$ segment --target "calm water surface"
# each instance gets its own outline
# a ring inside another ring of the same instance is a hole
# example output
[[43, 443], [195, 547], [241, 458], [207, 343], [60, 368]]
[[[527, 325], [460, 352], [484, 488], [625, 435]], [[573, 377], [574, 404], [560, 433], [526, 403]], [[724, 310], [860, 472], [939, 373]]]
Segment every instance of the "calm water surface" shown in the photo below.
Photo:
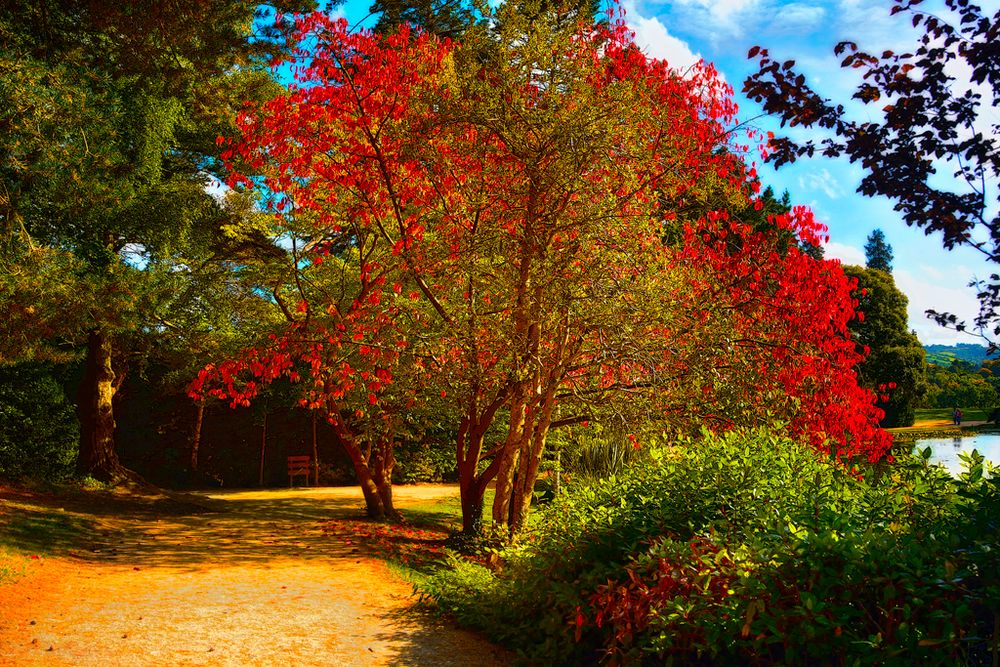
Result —
[[919, 439], [915, 441], [915, 451], [921, 451], [927, 447], [931, 447], [932, 452], [931, 461], [945, 465], [952, 473], [959, 473], [962, 468], [958, 455], [962, 452], [970, 452], [975, 449], [995, 465], [1000, 465], [1000, 433], [982, 433], [969, 437], [937, 438]]

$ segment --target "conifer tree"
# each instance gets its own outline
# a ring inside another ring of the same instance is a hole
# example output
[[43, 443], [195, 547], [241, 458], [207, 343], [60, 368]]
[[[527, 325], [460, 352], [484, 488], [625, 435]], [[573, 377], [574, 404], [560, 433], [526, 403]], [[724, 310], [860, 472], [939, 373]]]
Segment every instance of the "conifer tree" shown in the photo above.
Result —
[[892, 267], [893, 255], [892, 246], [886, 242], [884, 234], [881, 229], [875, 229], [868, 237], [865, 245], [866, 267], [870, 269], [880, 270], [888, 273], [892, 273]]

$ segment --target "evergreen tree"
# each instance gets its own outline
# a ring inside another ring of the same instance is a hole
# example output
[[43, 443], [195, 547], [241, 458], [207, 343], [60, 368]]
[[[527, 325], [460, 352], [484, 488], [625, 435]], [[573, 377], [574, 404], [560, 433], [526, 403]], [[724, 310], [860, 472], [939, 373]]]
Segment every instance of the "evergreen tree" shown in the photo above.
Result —
[[[186, 273], [172, 267], [190, 267], [219, 253], [234, 215], [205, 189], [211, 172], [218, 172], [216, 136], [227, 133], [241, 102], [281, 92], [266, 70], [271, 59], [292, 45], [282, 38], [292, 23], [248, 0], [213, 0], [207, 3], [163, 3], [152, 0], [106, 3], [72, 0], [40, 3], [17, 0], [0, 5], [0, 156], [0, 311], [13, 313], [2, 331], [16, 340], [0, 342], [0, 364], [27, 358], [53, 358], [45, 349], [85, 344], [86, 361], [76, 409], [80, 420], [79, 472], [105, 479], [126, 477], [114, 450], [114, 397], [122, 379], [120, 341], [126, 332], [160, 332], [172, 326], [162, 318], [164, 302], [173, 299]], [[275, 2], [278, 12], [310, 8], [311, 2]]]
[[893, 253], [891, 245], [886, 242], [884, 234], [880, 229], [875, 229], [868, 237], [865, 245], [866, 267], [870, 269], [880, 270], [888, 273], [892, 273], [892, 267]]
[[370, 12], [381, 14], [374, 30], [380, 33], [390, 33], [402, 24], [407, 23], [426, 32], [455, 40], [459, 39], [475, 22], [475, 14], [470, 4], [464, 0], [376, 0], [370, 7]]

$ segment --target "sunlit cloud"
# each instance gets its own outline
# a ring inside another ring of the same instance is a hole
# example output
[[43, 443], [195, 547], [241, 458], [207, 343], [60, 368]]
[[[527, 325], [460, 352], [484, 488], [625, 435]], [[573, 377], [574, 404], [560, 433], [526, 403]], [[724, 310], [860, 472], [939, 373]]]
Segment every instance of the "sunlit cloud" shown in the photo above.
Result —
[[701, 55], [692, 51], [687, 43], [670, 34], [666, 27], [659, 19], [647, 17], [642, 15], [633, 1], [628, 1], [623, 3], [629, 28], [635, 33], [635, 41], [648, 56], [666, 61], [673, 69], [684, 70], [701, 60]]
[[952, 312], [970, 324], [979, 307], [974, 289], [961, 285], [967, 281], [957, 276], [971, 276], [971, 270], [961, 266], [945, 274], [935, 267], [928, 265], [920, 265], [917, 272], [896, 269], [894, 276], [897, 286], [909, 298], [908, 313], [909, 324], [923, 344], [946, 344], [982, 342], [972, 336], [941, 327], [926, 317], [925, 310]]
[[865, 266], [865, 256], [862, 250], [853, 246], [832, 241], [824, 246], [825, 253], [825, 257], [829, 259], [839, 259], [843, 264]]

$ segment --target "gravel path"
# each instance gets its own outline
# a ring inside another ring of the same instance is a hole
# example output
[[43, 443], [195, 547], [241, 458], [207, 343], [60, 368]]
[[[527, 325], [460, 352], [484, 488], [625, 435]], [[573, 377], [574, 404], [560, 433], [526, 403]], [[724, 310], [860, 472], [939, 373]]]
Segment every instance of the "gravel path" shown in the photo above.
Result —
[[[206, 499], [215, 511], [164, 516], [152, 512], [126, 516], [109, 511], [93, 541], [64, 557], [40, 559], [27, 576], [0, 589], [0, 665], [147, 666], [199, 665], [240, 666], [263, 665], [316, 666], [364, 665], [497, 666], [510, 662], [505, 654], [475, 635], [460, 631], [415, 608], [410, 587], [379, 562], [363, 556], [354, 545], [321, 533], [320, 521], [356, 514], [360, 501], [354, 489], [306, 489], [300, 490], [216, 494]], [[455, 492], [453, 487], [402, 487], [397, 493], [398, 505]]]

